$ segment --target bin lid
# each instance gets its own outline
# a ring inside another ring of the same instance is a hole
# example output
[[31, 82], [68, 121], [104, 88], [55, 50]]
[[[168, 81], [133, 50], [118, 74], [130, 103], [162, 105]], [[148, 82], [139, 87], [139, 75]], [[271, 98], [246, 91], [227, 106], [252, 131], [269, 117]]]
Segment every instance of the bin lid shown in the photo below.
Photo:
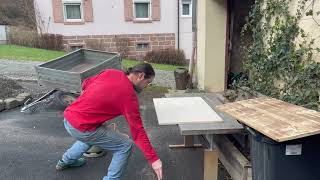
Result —
[[244, 124], [256, 130], [270, 138], [276, 141], [281, 142], [296, 139], [313, 135], [320, 134], [320, 112], [315, 111], [279, 100], [272, 98], [266, 97], [258, 98], [240, 101], [235, 102], [217, 106], [217, 110], [219, 110], [231, 116], [239, 121]]

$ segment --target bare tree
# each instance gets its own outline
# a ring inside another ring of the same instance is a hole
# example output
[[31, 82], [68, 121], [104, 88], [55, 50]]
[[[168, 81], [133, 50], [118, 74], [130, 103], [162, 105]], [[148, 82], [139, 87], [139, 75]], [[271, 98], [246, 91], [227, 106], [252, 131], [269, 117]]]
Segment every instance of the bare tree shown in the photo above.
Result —
[[50, 17], [47, 22], [45, 20], [41, 13], [40, 9], [37, 3], [33, 0], [22, 0], [21, 3], [21, 9], [24, 15], [24, 19], [30, 23], [32, 29], [36, 29], [38, 30], [40, 34], [47, 33], [48, 29], [48, 24], [50, 21]]
[[35, 1], [34, 6], [34, 11], [35, 15], [34, 17], [34, 21], [36, 25], [38, 30], [39, 30], [40, 34], [47, 33], [48, 33], [48, 29], [51, 18], [49, 16], [47, 22], [42, 15], [39, 7], [37, 3]]
[[11, 24], [10, 17], [11, 17], [18, 13], [17, 12], [12, 10], [13, 8], [13, 6], [11, 5], [9, 0], [1, 0], [0, 7], [0, 24]]
[[9, 24], [9, 21], [8, 16], [7, 18], [5, 11], [6, 13], [5, 7], [4, 9], [1, 5], [0, 8], [0, 24]]
[[36, 25], [37, 25], [35, 14], [34, 4], [34, 0], [23, 0], [21, 3], [21, 7], [20, 7], [23, 13], [25, 18], [24, 18], [26, 21], [30, 22], [31, 26], [32, 29], [33, 27], [33, 29], [37, 27]]
[[15, 26], [19, 26], [26, 27], [30, 29], [34, 29], [37, 27], [36, 16], [34, 5], [34, 0], [1, 0], [0, 7], [0, 22]]

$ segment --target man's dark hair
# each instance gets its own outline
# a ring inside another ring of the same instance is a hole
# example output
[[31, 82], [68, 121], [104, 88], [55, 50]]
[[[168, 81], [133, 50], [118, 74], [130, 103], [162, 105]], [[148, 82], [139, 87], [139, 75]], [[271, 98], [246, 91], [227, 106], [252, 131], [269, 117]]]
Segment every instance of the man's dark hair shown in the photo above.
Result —
[[139, 64], [129, 68], [128, 69], [126, 73], [128, 75], [134, 73], [143, 73], [146, 75], [143, 77], [147, 79], [155, 76], [155, 73], [153, 68], [150, 64], [146, 63], [142, 63], [140, 64]]

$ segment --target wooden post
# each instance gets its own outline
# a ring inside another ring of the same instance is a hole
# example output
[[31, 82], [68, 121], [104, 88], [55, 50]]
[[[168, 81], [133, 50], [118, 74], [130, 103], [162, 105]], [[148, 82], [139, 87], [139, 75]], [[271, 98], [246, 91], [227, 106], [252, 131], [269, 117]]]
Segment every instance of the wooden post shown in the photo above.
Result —
[[219, 155], [218, 150], [209, 150], [205, 149], [204, 152], [204, 180], [217, 180], [218, 178], [218, 157]]
[[194, 137], [189, 135], [188, 136], [184, 136], [184, 143], [186, 147], [190, 147], [194, 145]]
[[192, 135], [186, 135], [188, 136], [184, 136], [184, 144], [173, 145], [169, 145], [169, 148], [202, 148], [202, 145], [200, 144], [194, 144], [194, 136]]

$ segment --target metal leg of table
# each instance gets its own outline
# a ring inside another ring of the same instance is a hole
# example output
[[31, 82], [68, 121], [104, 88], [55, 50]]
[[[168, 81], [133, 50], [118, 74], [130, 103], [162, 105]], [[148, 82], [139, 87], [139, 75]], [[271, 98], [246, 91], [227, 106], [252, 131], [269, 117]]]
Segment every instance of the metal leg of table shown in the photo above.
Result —
[[202, 148], [202, 145], [200, 144], [194, 144], [194, 136], [192, 135], [186, 135], [188, 136], [184, 136], [184, 144], [173, 145], [169, 145], [169, 148]]
[[205, 149], [204, 152], [204, 180], [217, 180], [218, 178], [218, 160], [219, 154], [217, 149], [209, 150], [210, 149]]

